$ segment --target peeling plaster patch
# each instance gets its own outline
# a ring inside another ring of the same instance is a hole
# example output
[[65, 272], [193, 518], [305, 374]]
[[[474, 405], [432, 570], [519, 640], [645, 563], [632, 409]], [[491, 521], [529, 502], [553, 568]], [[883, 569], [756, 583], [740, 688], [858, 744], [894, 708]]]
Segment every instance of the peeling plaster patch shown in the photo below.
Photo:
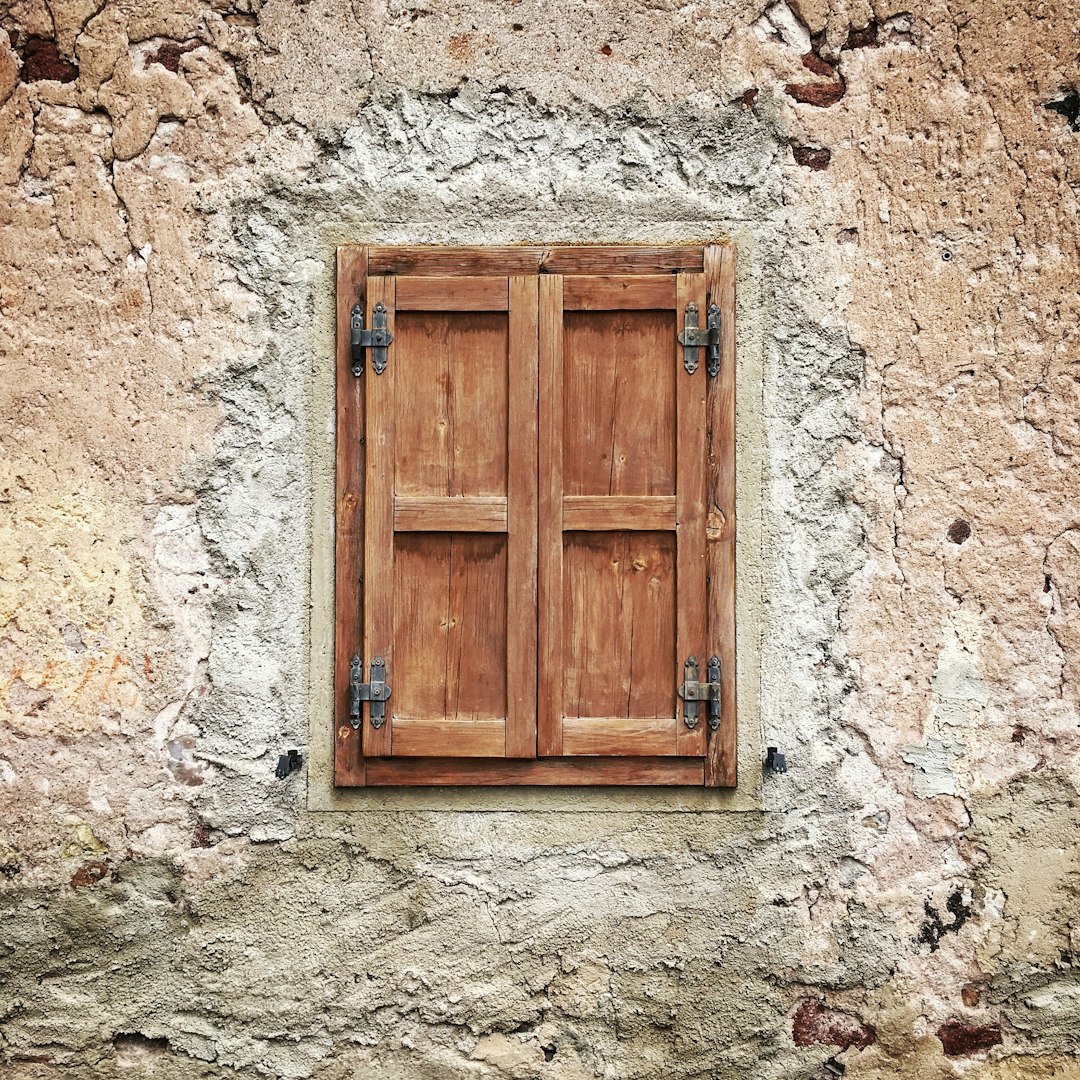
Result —
[[784, 43], [802, 55], [811, 50], [811, 40], [809, 30], [788, 5], [782, 1], [769, 6], [753, 27], [762, 40], [767, 40], [771, 37], [776, 36], [782, 39]]
[[980, 618], [975, 614], [961, 610], [951, 614], [945, 633], [945, 640], [931, 684], [933, 712], [930, 721], [931, 732], [924, 745], [910, 745], [901, 750], [902, 759], [918, 768], [913, 780], [914, 791], [921, 798], [931, 798], [937, 795], [961, 795], [967, 789], [958, 765], [969, 750], [970, 732], [979, 725], [989, 699], [989, 687], [979, 668], [979, 648], [984, 636]]
[[913, 790], [918, 797], [926, 799], [941, 795], [959, 795], [960, 789], [953, 767], [961, 752], [955, 744], [947, 743], [936, 737], [930, 737], [924, 746], [909, 746], [901, 750], [901, 759], [918, 769], [913, 778]]

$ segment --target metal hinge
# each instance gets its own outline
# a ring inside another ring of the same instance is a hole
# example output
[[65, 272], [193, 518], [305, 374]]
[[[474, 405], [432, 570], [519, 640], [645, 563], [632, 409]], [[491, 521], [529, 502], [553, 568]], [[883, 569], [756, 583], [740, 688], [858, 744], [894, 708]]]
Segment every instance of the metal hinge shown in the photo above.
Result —
[[387, 347], [393, 340], [393, 336], [387, 329], [387, 309], [381, 302], [374, 305], [371, 329], [364, 329], [363, 309], [359, 303], [354, 306], [351, 312], [350, 327], [350, 349], [352, 374], [359, 377], [363, 372], [364, 349], [370, 348], [372, 352], [372, 366], [375, 374], [380, 374], [385, 370], [387, 363]]
[[384, 660], [380, 657], [375, 657], [371, 663], [371, 678], [369, 683], [363, 683], [363, 664], [359, 656], [353, 656], [350, 663], [349, 692], [349, 712], [350, 722], [354, 728], [359, 728], [361, 723], [361, 702], [366, 701], [370, 702], [369, 716], [373, 727], [379, 729], [385, 721], [386, 703], [391, 697], [391, 687], [385, 680], [386, 669]]
[[693, 657], [688, 658], [684, 666], [684, 681], [678, 689], [678, 696], [683, 699], [684, 717], [685, 725], [691, 730], [695, 729], [699, 718], [699, 702], [708, 702], [708, 726], [711, 731], [719, 730], [721, 715], [721, 668], [719, 658], [714, 655], [709, 661], [707, 667], [707, 681], [700, 683], [698, 661]]
[[686, 307], [684, 329], [678, 334], [678, 340], [684, 347], [684, 367], [688, 374], [693, 374], [697, 369], [699, 361], [699, 347], [705, 347], [707, 372], [710, 377], [718, 376], [720, 368], [720, 318], [718, 305], [712, 303], [707, 310], [705, 328], [698, 326], [698, 310], [696, 304], [692, 302]]

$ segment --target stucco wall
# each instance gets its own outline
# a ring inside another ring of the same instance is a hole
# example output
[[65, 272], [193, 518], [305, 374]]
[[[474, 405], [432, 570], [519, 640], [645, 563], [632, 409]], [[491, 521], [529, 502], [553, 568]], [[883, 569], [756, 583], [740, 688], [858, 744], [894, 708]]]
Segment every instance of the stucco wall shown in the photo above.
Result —
[[[978, 1078], [1080, 1076], [1078, 689], [1080, 682], [1080, 399], [1077, 363], [1078, 18], [1065, 3], [927, 2], [907, 10], [836, 0], [773, 5], [445, 0], [413, 6], [332, 0], [223, 4], [25, 0], [0, 11], [0, 158], [4, 263], [0, 303], [0, 1060], [4, 1077], [305, 1078]], [[295, 746], [319, 766], [327, 720], [333, 250], [341, 242], [685, 241], [720, 237], [738, 245], [742, 790], [718, 809], [639, 792], [362, 797], [333, 813], [323, 769], [275, 779], [276, 754]], [[791, 771], [763, 780], [757, 764], [762, 740], [785, 747]]]

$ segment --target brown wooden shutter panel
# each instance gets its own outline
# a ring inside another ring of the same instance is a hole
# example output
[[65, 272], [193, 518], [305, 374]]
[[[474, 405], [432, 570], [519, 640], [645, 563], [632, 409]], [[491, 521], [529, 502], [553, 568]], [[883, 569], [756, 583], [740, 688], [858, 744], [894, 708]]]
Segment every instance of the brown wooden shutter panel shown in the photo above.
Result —
[[385, 724], [363, 726], [363, 751], [366, 757], [535, 757], [536, 517], [536, 441], [537, 325], [535, 278], [518, 276], [446, 278], [370, 276], [367, 283], [368, 326], [377, 304], [383, 304], [393, 343], [385, 372], [364, 374], [367, 422], [364, 656], [384, 658], [392, 691]]
[[[734, 784], [734, 261], [730, 247], [680, 248], [340, 249], [339, 262], [337, 575], [335, 784]], [[677, 690], [688, 657], [696, 657], [702, 674], [713, 653], [723, 658], [723, 724], [711, 734], [704, 704], [696, 728], [687, 726]], [[380, 304], [393, 338], [385, 371], [354, 377], [348, 369], [348, 310], [360, 294], [369, 328]], [[723, 309], [720, 377], [687, 371], [678, 337], [690, 303], [703, 315], [711, 301]], [[382, 727], [373, 726], [365, 703], [359, 732], [349, 722], [348, 665], [352, 654], [384, 661], [392, 693]]]
[[687, 728], [676, 692], [685, 659], [703, 656], [707, 641], [705, 569], [705, 380], [686, 373], [678, 340], [682, 313], [690, 302], [705, 311], [705, 275], [547, 277], [541, 278], [541, 567], [539, 735], [540, 756], [697, 756], [706, 753], [706, 723]]

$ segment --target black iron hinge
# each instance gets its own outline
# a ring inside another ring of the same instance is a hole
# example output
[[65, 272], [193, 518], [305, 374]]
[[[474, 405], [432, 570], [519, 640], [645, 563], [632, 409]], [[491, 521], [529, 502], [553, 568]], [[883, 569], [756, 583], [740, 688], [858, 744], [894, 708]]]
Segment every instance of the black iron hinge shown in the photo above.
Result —
[[387, 364], [387, 348], [393, 340], [393, 336], [387, 329], [387, 309], [381, 302], [374, 305], [372, 317], [372, 328], [364, 329], [363, 309], [358, 302], [351, 311], [350, 328], [350, 352], [352, 373], [357, 377], [363, 373], [364, 349], [372, 349], [372, 368], [376, 374], [382, 374]]
[[369, 683], [363, 683], [363, 663], [359, 656], [353, 656], [350, 663], [349, 692], [349, 712], [350, 722], [354, 728], [359, 728], [361, 723], [361, 703], [367, 700], [370, 704], [369, 713], [373, 728], [380, 728], [385, 721], [386, 711], [386, 702], [391, 698], [391, 686], [385, 681], [386, 669], [384, 660], [380, 657], [375, 657], [371, 663], [371, 678]]
[[706, 702], [708, 707], [708, 726], [711, 732], [719, 729], [721, 717], [721, 668], [719, 658], [714, 655], [709, 661], [707, 667], [707, 679], [703, 682], [699, 681], [699, 666], [695, 657], [688, 658], [684, 666], [684, 680], [677, 692], [679, 697], [683, 700], [684, 722], [690, 730], [695, 729], [699, 718], [699, 702]]
[[699, 362], [699, 348], [705, 347], [707, 372], [710, 377], [718, 376], [720, 368], [720, 315], [718, 305], [714, 304], [709, 305], [706, 315], [706, 326], [701, 328], [698, 324], [698, 309], [696, 304], [692, 302], [687, 305], [683, 329], [678, 336], [678, 340], [684, 347], [684, 367], [688, 374], [692, 374], [697, 370]]

